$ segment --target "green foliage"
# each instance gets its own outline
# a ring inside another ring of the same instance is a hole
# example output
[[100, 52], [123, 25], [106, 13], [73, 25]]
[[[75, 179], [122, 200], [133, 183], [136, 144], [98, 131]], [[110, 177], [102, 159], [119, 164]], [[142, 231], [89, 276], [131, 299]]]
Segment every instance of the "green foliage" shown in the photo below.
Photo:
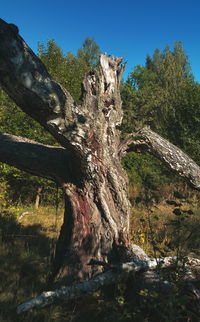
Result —
[[98, 66], [100, 53], [100, 48], [96, 42], [95, 43], [94, 39], [87, 37], [83, 43], [81, 48], [78, 50], [77, 57], [79, 59], [86, 62], [86, 63], [91, 70], [91, 68], [95, 68]]
[[158, 189], [158, 188], [161, 184], [161, 179], [166, 183], [170, 183], [170, 179], [168, 171], [162, 172], [161, 165], [161, 163], [149, 154], [143, 154], [141, 155], [135, 152], [130, 152], [124, 157], [123, 162], [123, 166], [127, 172], [129, 177], [129, 181], [131, 185], [138, 184], [143, 186], [148, 189]]
[[81, 86], [85, 73], [96, 67], [98, 63], [98, 59], [100, 52], [99, 47], [93, 39], [87, 37], [78, 51], [76, 56], [69, 51], [65, 56], [54, 40], [49, 40], [46, 47], [41, 43], [39, 43], [38, 48], [38, 53], [40, 58], [43, 62], [54, 79], [56, 79], [62, 86], [66, 88], [77, 102], [81, 102], [81, 95], [82, 93]]
[[[182, 149], [194, 159], [197, 163], [199, 162], [200, 146], [200, 85], [194, 82], [190, 69], [188, 58], [183, 49], [181, 42], [175, 43], [173, 51], [167, 46], [162, 53], [159, 49], [156, 49], [152, 57], [147, 56], [145, 66], [137, 65], [134, 70], [129, 76], [127, 81], [122, 84], [121, 90], [125, 116], [121, 127], [123, 134], [134, 131], [145, 125], [149, 125], [154, 130]], [[168, 180], [165, 174], [164, 167], [151, 162], [147, 167], [151, 173], [152, 181], [156, 181], [158, 172], [160, 177], [159, 184], [167, 183]], [[138, 182], [138, 175], [145, 177], [145, 168], [136, 174], [128, 172], [132, 182]], [[139, 161], [143, 164], [143, 156], [137, 157], [132, 155], [136, 168]], [[179, 181], [176, 177], [173, 179], [171, 175], [172, 182]]]
[[19, 136], [22, 136], [39, 142], [45, 144], [49, 144], [51, 145], [55, 144], [55, 141], [51, 135], [45, 130], [35, 121], [29, 116], [23, 112], [22, 112], [20, 108], [16, 106], [13, 102], [4, 91], [0, 88], [0, 131]]
[[[174, 50], [171, 52], [167, 46], [162, 54], [157, 48], [155, 51], [153, 57], [147, 56], [145, 67], [139, 65], [135, 67], [134, 72], [130, 73], [128, 80], [122, 86], [122, 96], [125, 113], [125, 129], [130, 131], [136, 128], [146, 124], [150, 125], [152, 129], [158, 132], [183, 148], [186, 133], [192, 135], [194, 125], [198, 125], [200, 118], [199, 93], [199, 85], [194, 82], [190, 69], [187, 57], [180, 42], [174, 44]], [[196, 130], [197, 139], [199, 138], [200, 132]]]
[[[19, 136], [23, 136], [32, 140], [51, 145], [55, 144], [54, 138], [47, 132], [36, 122], [26, 114], [19, 109], [4, 92], [0, 88], [0, 131]], [[47, 180], [42, 179], [21, 171], [13, 167], [9, 166], [5, 164], [0, 164], [0, 180], [2, 195], [2, 199], [4, 195], [4, 202], [7, 204], [13, 202], [17, 203], [21, 202], [30, 203], [34, 202], [34, 200], [38, 186], [47, 186]], [[54, 189], [55, 184], [49, 181], [48, 184], [50, 190]]]

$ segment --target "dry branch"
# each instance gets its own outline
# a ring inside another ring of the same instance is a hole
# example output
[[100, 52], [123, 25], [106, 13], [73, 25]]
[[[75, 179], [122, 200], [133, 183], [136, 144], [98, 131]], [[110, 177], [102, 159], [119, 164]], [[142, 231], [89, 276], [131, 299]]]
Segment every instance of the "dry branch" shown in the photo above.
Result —
[[100, 287], [114, 283], [122, 276], [118, 273], [114, 273], [113, 271], [107, 271], [107, 272], [97, 276], [90, 280], [73, 286], [60, 289], [53, 291], [44, 292], [39, 296], [27, 302], [22, 304], [17, 307], [17, 314], [31, 310], [35, 308], [39, 308], [47, 306], [53, 303], [57, 300], [65, 299], [65, 303], [66, 302], [75, 298], [77, 298], [88, 293], [94, 292], [98, 290]]
[[[105, 264], [99, 261], [95, 261], [91, 262], [91, 264], [110, 267], [109, 270], [92, 278], [92, 279], [76, 285], [74, 285], [53, 291], [43, 292], [42, 294], [35, 298], [18, 306], [17, 311], [18, 314], [31, 310], [35, 308], [41, 308], [50, 305], [59, 300], [64, 300], [66, 304], [66, 302], [71, 300], [85, 295], [85, 294], [94, 292], [98, 290], [103, 286], [109, 285], [120, 281], [127, 277], [128, 274], [132, 273], [141, 272], [145, 272], [147, 273], [158, 268], [164, 268], [174, 266], [174, 265], [181, 266], [184, 264], [175, 257], [164, 257], [166, 258], [154, 259], [148, 259], [145, 261], [138, 261], [126, 263], [117, 264], [113, 265]], [[159, 282], [162, 287], [166, 287], [168, 290], [171, 286], [167, 281], [163, 281], [154, 274], [144, 274], [144, 279], [146, 284], [155, 284]], [[191, 268], [200, 268], [200, 260], [195, 258], [188, 258], [185, 267], [185, 272], [187, 279], [193, 280], [193, 277], [189, 270]], [[199, 290], [196, 290], [198, 294]]]

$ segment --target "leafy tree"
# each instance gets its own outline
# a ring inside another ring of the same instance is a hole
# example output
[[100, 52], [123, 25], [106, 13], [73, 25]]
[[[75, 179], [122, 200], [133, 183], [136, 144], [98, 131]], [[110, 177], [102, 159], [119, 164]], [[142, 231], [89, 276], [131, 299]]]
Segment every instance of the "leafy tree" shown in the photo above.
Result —
[[181, 99], [187, 87], [194, 83], [193, 77], [191, 73], [187, 57], [180, 42], [174, 44], [174, 50], [170, 51], [168, 45], [162, 53], [159, 49], [155, 50], [153, 57], [147, 56], [145, 67], [139, 65], [135, 67], [134, 72], [130, 73], [129, 77], [122, 89], [122, 96], [125, 110], [128, 114], [127, 119], [130, 113], [131, 119], [133, 118], [135, 126], [143, 124], [149, 124], [150, 126], [166, 136], [169, 134], [169, 130], [166, 134], [167, 124], [171, 123], [173, 116], [173, 122], [176, 122], [176, 114], [177, 106], [181, 105]]
[[98, 58], [100, 54], [100, 49], [96, 42], [92, 38], [87, 37], [78, 51], [76, 56], [69, 51], [65, 56], [62, 51], [55, 42], [54, 40], [49, 40], [46, 47], [43, 44], [39, 43], [38, 50], [39, 56], [44, 63], [48, 70], [51, 75], [65, 88], [70, 91], [73, 97], [77, 102], [81, 102], [81, 98], [82, 88], [81, 88], [84, 75], [92, 69], [96, 67], [98, 63]]
[[[190, 67], [187, 56], [184, 51], [181, 42], [176, 42], [172, 52], [167, 45], [162, 53], [159, 49], [156, 49], [152, 57], [148, 55], [145, 66], [138, 65], [129, 76], [127, 81], [122, 84], [122, 96], [125, 116], [122, 128], [125, 133], [132, 131], [133, 127], [136, 129], [146, 124], [158, 132], [165, 137], [169, 139], [188, 153], [199, 163], [198, 156], [200, 152], [199, 144], [200, 132], [199, 127], [200, 117], [199, 84], [195, 83]], [[152, 165], [152, 173], [156, 171], [157, 164]], [[162, 183], [167, 182], [165, 175], [162, 179]], [[167, 172], [163, 169], [163, 173]]]
[[77, 55], [78, 59], [85, 61], [89, 68], [96, 68], [98, 64], [99, 60], [100, 52], [100, 48], [93, 38], [87, 37], [83, 43], [81, 48], [78, 51]]

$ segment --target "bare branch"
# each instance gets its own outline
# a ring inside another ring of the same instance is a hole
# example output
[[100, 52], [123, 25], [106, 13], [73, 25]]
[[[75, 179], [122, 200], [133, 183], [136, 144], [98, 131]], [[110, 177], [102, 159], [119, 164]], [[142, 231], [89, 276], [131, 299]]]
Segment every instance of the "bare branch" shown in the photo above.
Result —
[[32, 174], [50, 179], [51, 179], [60, 183], [63, 181], [72, 181], [73, 175], [73, 170], [72, 166], [73, 162], [71, 154], [64, 149], [59, 147], [54, 147], [41, 144], [31, 141], [27, 139], [3, 133], [0, 133], [0, 162], [2, 162], [15, 167]]
[[114, 273], [113, 271], [107, 271], [107, 272], [99, 275], [90, 280], [73, 286], [60, 289], [53, 291], [44, 292], [39, 296], [29, 301], [18, 306], [17, 311], [18, 314], [24, 312], [28, 311], [34, 308], [39, 308], [47, 306], [53, 303], [57, 300], [59, 299], [63, 299], [66, 301], [65, 302], [89, 293], [97, 291], [100, 287], [107, 285], [109, 285], [117, 281], [121, 274], [117, 273], [118, 272]]
[[144, 127], [137, 132], [129, 135], [127, 137], [119, 146], [119, 154], [123, 155], [131, 144], [135, 145], [139, 149], [148, 152], [153, 155], [160, 160], [167, 166], [172, 170], [178, 174], [183, 177], [191, 184], [194, 189], [200, 190], [200, 167], [186, 154], [182, 150], [171, 143], [153, 131], [148, 127]]

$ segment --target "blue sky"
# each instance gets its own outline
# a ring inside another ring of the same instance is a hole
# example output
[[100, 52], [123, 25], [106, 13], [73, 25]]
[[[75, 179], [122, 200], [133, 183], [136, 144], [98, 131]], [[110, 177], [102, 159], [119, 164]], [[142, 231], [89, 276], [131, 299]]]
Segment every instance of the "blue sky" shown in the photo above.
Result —
[[102, 51], [115, 56], [122, 56], [128, 61], [125, 76], [138, 64], [144, 64], [147, 53], [151, 55], [156, 48], [163, 50], [167, 43], [172, 48], [175, 41], [181, 40], [191, 63], [192, 71], [197, 81], [200, 82], [200, 10], [200, 0], [154, 0], [150, 1], [146, 0], [120, 0], [103, 0], [99, 1], [93, 0], [53, 0], [34, 0], [0, 0], [1, 15], [0, 17], [10, 23], [14, 23], [19, 27], [21, 35], [32, 49], [36, 52], [38, 41], [46, 42], [49, 39], [54, 39], [65, 53], [70, 50], [75, 53], [87, 36], [93, 37], [99, 45]]

